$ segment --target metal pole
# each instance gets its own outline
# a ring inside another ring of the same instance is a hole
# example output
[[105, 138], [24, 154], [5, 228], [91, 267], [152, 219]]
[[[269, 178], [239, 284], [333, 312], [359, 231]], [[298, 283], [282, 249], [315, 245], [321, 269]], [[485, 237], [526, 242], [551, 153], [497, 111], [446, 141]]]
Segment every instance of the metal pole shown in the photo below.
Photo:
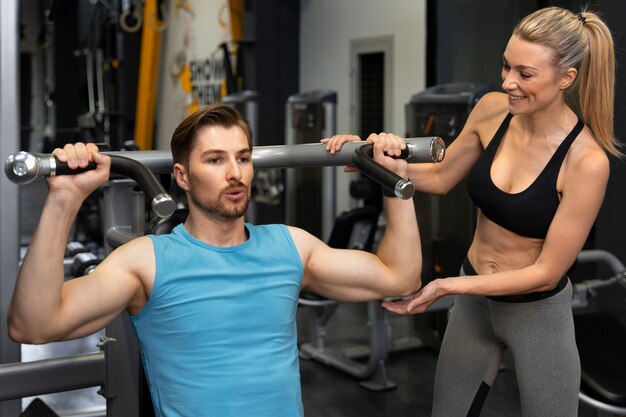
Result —
[[105, 381], [105, 356], [103, 352], [93, 353], [28, 362], [22, 362], [10, 364], [0, 365], [0, 401], [66, 391], [103, 385]]
[[[19, 61], [18, 0], [2, 0], [0, 4], [0, 129], [2, 135], [0, 142], [0, 160], [4, 161], [7, 157], [19, 147]], [[0, 277], [0, 363], [11, 363], [20, 361], [20, 345], [13, 342], [8, 338], [7, 319], [8, 306], [17, 276], [19, 257], [19, 196], [18, 187], [9, 181], [4, 175], [0, 177], [0, 248], [0, 263], [2, 270]], [[21, 411], [21, 404], [19, 400], [0, 402], [0, 417], [10, 417], [18, 415]]]
[[[222, 97], [222, 102], [225, 104], [229, 104], [239, 111], [248, 124], [252, 133], [252, 139], [253, 147], [258, 146], [258, 103], [257, 99], [258, 93], [253, 90], [246, 90], [239, 92]], [[257, 221], [257, 209], [255, 200], [251, 200], [245, 215], [246, 221], [255, 224]]]
[[[296, 221], [296, 189], [295, 185], [296, 179], [296, 174], [294, 170], [287, 170], [285, 173], [285, 189], [284, 193], [285, 209], [285, 223], [289, 225], [295, 225]], [[291, 109], [292, 104], [288, 101], [285, 105], [285, 145], [290, 146], [295, 145], [295, 130], [292, 128], [293, 124], [293, 113]], [[253, 151], [253, 162], [255, 167], [259, 167], [254, 158], [255, 156], [255, 151], [258, 155], [258, 150]]]
[[626, 271], [626, 268], [622, 262], [615, 255], [610, 252], [603, 250], [596, 249], [594, 250], [584, 250], [579, 253], [578, 257], [578, 261], [584, 263], [603, 262], [610, 267], [612, 272], [616, 274]]
[[[336, 218], [336, 168], [331, 166], [322, 167], [322, 240], [328, 243]], [[323, 137], [328, 138], [336, 134], [336, 102], [324, 102], [323, 105], [325, 125], [323, 132]]]
[[[254, 168], [284, 168], [307, 167], [340, 166], [352, 165], [352, 157], [355, 149], [365, 144], [364, 142], [349, 142], [344, 144], [340, 152], [331, 155], [325, 148], [323, 144], [316, 143], [292, 145], [259, 146], [254, 148], [252, 156]], [[106, 154], [123, 156], [140, 162], [156, 174], [171, 173], [173, 166], [171, 151], [147, 150], [149, 151], [123, 151], [103, 152]], [[436, 137], [418, 137], [405, 139], [408, 144], [416, 145], [419, 150], [418, 155], [412, 159], [408, 159], [408, 162], [436, 162], [429, 159], [430, 143]]]

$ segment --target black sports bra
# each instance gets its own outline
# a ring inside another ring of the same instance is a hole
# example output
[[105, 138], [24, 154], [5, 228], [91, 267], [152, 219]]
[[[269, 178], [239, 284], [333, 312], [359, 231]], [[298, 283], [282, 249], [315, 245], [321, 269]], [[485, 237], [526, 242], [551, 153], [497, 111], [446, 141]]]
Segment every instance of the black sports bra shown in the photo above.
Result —
[[522, 236], [545, 239], [550, 225], [559, 205], [559, 197], [556, 188], [557, 177], [563, 161], [572, 143], [584, 127], [584, 123], [579, 119], [577, 124], [559, 146], [543, 170], [531, 185], [520, 193], [507, 193], [499, 189], [493, 182], [490, 175], [491, 168], [496, 152], [512, 118], [512, 114], [508, 114], [481, 156], [470, 171], [467, 184], [469, 196], [475, 204], [487, 218], [506, 229]]

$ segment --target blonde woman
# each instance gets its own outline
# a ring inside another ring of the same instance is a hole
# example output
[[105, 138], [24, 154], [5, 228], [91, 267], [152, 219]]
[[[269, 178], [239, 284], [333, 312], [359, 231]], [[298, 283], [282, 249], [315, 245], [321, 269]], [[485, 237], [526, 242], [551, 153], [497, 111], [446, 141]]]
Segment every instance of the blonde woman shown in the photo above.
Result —
[[[610, 31], [596, 14], [586, 11], [576, 14], [561, 8], [552, 7], [539, 10], [526, 17], [516, 26], [503, 54], [502, 71], [502, 93], [489, 93], [476, 105], [462, 131], [448, 149], [444, 161], [438, 164], [414, 164], [409, 167], [409, 176], [417, 190], [443, 195], [468, 176], [468, 194], [479, 209], [475, 234], [459, 277], [437, 279], [427, 284], [410, 300], [383, 304], [387, 309], [399, 314], [421, 313], [436, 300], [446, 295], [458, 295], [445, 334], [437, 367], [432, 415], [436, 417], [478, 416], [488, 392], [497, 374], [503, 352], [509, 348], [514, 358], [520, 392], [522, 415], [540, 417], [577, 416], [580, 379], [580, 363], [575, 341], [571, 307], [572, 287], [567, 275], [584, 244], [602, 203], [609, 175], [608, 153], [621, 157], [613, 134], [614, 48]], [[383, 141], [393, 154], [405, 146], [399, 137], [385, 133], [368, 137], [369, 142]], [[323, 141], [332, 153], [348, 140], [357, 140], [357, 136], [341, 135]]]

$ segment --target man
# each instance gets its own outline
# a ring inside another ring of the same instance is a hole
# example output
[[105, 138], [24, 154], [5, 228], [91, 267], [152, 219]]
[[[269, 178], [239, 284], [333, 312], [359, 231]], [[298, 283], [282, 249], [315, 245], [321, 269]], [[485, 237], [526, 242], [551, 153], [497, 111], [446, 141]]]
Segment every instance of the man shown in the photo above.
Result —
[[[37, 343], [76, 338], [97, 332], [126, 308], [137, 335], [157, 416], [245, 416], [290, 417], [303, 415], [300, 392], [295, 319], [299, 292], [302, 288], [341, 301], [362, 301], [413, 293], [420, 285], [421, 262], [419, 234], [412, 201], [387, 198], [388, 224], [377, 256], [361, 251], [333, 249], [302, 229], [281, 225], [254, 226], [243, 223], [253, 177], [251, 130], [233, 108], [214, 104], [186, 118], [175, 130], [171, 144], [176, 182], [187, 194], [189, 216], [168, 235], [139, 237], [115, 250], [88, 276], [64, 282], [62, 261], [68, 233], [83, 200], [109, 178], [110, 158], [98, 153], [94, 144], [68, 145], [52, 153], [72, 168], [83, 167], [93, 160], [98, 168], [75, 176], [60, 176], [48, 179], [49, 193], [37, 229], [20, 271], [9, 313], [9, 335], [17, 342]], [[374, 146], [374, 158], [404, 177], [407, 171], [407, 162], [383, 156], [384, 142]]]

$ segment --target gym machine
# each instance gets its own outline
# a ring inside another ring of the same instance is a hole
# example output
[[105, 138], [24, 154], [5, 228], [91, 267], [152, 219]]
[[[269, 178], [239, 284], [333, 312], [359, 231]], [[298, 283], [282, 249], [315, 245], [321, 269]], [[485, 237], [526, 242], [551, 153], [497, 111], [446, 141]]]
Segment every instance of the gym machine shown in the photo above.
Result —
[[[380, 391], [395, 388], [396, 384], [388, 379], [385, 364], [391, 344], [389, 315], [381, 306], [378, 300], [366, 302], [367, 316], [367, 324], [369, 328], [369, 346], [356, 346], [337, 348], [326, 343], [328, 324], [341, 303], [307, 291], [301, 291], [298, 305], [311, 307], [308, 316], [309, 340], [299, 346], [299, 357], [306, 360], [313, 359], [342, 371], [358, 379], [361, 386], [372, 391]], [[379, 212], [375, 207], [360, 205], [342, 213], [336, 219], [327, 243], [331, 247], [372, 252], [378, 225]], [[362, 203], [373, 194], [372, 183], [363, 178], [350, 184], [350, 195]], [[396, 183], [394, 194], [405, 199], [411, 198], [414, 189], [405, 182]], [[366, 158], [364, 151], [367, 147], [361, 147], [355, 150], [353, 161], [357, 167], [361, 167], [361, 158]], [[409, 346], [405, 343], [396, 342], [393, 350], [405, 349]], [[439, 162], [443, 157], [443, 146], [441, 146], [442, 154], [428, 161]], [[371, 170], [380, 169], [380, 166], [373, 166], [369, 172], [362, 170], [366, 175], [371, 177]], [[388, 187], [383, 186], [384, 192], [392, 192]], [[360, 360], [366, 357], [366, 361]]]
[[[324, 241], [328, 241], [336, 215], [335, 210], [335, 200], [336, 186], [335, 171], [333, 167], [326, 166], [321, 169], [303, 169], [289, 170], [286, 174], [286, 224], [301, 227]], [[336, 113], [337, 93], [330, 90], [314, 90], [309, 92], [292, 95], [287, 99], [286, 107], [285, 144], [292, 145], [310, 143], [318, 143], [321, 138], [327, 138], [333, 136], [336, 132]]]
[[[369, 344], [337, 348], [327, 343], [329, 323], [334, 316], [341, 303], [335, 300], [323, 298], [314, 293], [302, 291], [299, 297], [299, 305], [309, 307], [307, 313], [309, 340], [299, 345], [299, 358], [306, 360], [312, 359], [337, 369], [359, 380], [359, 385], [371, 391], [380, 391], [395, 388], [396, 384], [388, 379], [385, 365], [390, 343], [389, 316], [377, 300], [366, 302], [367, 316], [367, 324], [369, 328]], [[362, 178], [350, 184], [350, 195], [359, 202], [357, 206], [340, 214], [335, 221], [328, 243], [330, 247], [361, 250], [372, 252], [378, 224], [379, 213], [376, 208], [359, 204], [366, 200], [373, 192], [371, 182]]]
[[[414, 200], [416, 213], [420, 221], [420, 231], [423, 255], [423, 273], [422, 278], [425, 285], [436, 278], [458, 275], [462, 263], [472, 241], [477, 213], [466, 191], [466, 179], [445, 195], [439, 196], [418, 192]], [[480, 98], [493, 89], [488, 85], [460, 82], [433, 86], [413, 95], [405, 107], [406, 132], [407, 136], [437, 135], [443, 139], [446, 147], [454, 141], [461, 131], [471, 111]], [[427, 345], [435, 349], [439, 348], [447, 322], [448, 308], [452, 305], [453, 297], [445, 297], [429, 308], [433, 314], [413, 316], [412, 321], [418, 337]]]
[[[3, 137], [0, 141], [0, 160], [4, 160], [9, 154], [19, 148], [20, 138], [20, 107], [16, 102], [16, 97], [19, 97], [20, 75], [19, 65], [20, 59], [20, 53], [19, 4], [18, 0], [5, 0], [0, 2], [0, 71], [0, 110], [0, 127]], [[0, 263], [4, 277], [0, 281], [0, 312], [7, 311], [9, 301], [13, 290], [18, 269], [19, 253], [19, 190], [5, 176], [0, 176], [0, 245]], [[0, 320], [0, 363], [8, 363], [20, 360], [20, 346], [9, 339], [7, 329], [6, 320]], [[18, 415], [21, 411], [19, 401], [0, 402], [0, 416], [5, 417]]]
[[[252, 195], [250, 203], [245, 215], [247, 221], [255, 224], [260, 222], [258, 210], [258, 205], [261, 204], [275, 205], [279, 204], [283, 190], [281, 174], [279, 170], [266, 168], [264, 169], [255, 169], [255, 173], [252, 185]], [[257, 133], [258, 135], [258, 95], [256, 91], [249, 90], [245, 90], [222, 97], [222, 102], [232, 106], [238, 110], [250, 126], [253, 136], [253, 147], [258, 146]]]
[[[313, 232], [331, 246], [371, 251], [379, 213], [373, 213], [364, 207], [350, 210], [337, 217], [335, 213], [335, 170], [331, 167], [326, 167], [321, 170], [291, 170], [287, 174], [287, 222]], [[299, 305], [312, 308], [308, 315], [310, 340], [300, 345], [300, 358], [315, 360], [338, 369], [358, 379], [361, 386], [372, 391], [379, 391], [394, 388], [395, 384], [387, 378], [385, 365], [390, 343], [388, 315], [376, 300], [367, 303], [367, 319], [370, 332], [368, 346], [345, 349], [336, 349], [326, 344], [327, 326], [339, 306], [338, 301], [326, 299], [304, 291], [299, 298]], [[336, 104], [337, 96], [335, 92], [327, 90], [316, 90], [288, 97], [287, 109], [286, 132], [287, 143], [304, 143], [335, 135]], [[438, 162], [444, 157], [442, 153], [439, 157], [423, 161]], [[365, 363], [358, 360], [366, 357]], [[322, 213], [321, 219], [315, 213]]]
[[[127, 315], [123, 313], [108, 326], [99, 344], [100, 352], [25, 363], [12, 363], [0, 365], [0, 404], [4, 401], [29, 396], [95, 386], [103, 387], [100, 392], [107, 400], [107, 416], [148, 416], [151, 405], [147, 397], [142, 397], [142, 371], [137, 348]], [[127, 151], [123, 152], [106, 152], [112, 159], [110, 180], [104, 187], [102, 206], [107, 254], [115, 247], [146, 233], [144, 194], [150, 203], [154, 218], [167, 218], [175, 213], [175, 203], [153, 174], [171, 172], [173, 163], [170, 153], [165, 151]], [[357, 142], [345, 145], [341, 152], [330, 155], [322, 144], [290, 146], [282, 145], [255, 148], [252, 157], [256, 168], [274, 168], [326, 166], [339, 166], [354, 163], [364, 172], [400, 198], [412, 198], [413, 188], [410, 182], [381, 167], [372, 160], [372, 146]], [[16, 184], [25, 184], [45, 176], [76, 173], [81, 170], [70, 171], [51, 156], [19, 152], [9, 156], [5, 163], [5, 176]], [[440, 161], [444, 155], [443, 141], [435, 137], [407, 139], [407, 150], [403, 155], [409, 162]], [[134, 191], [136, 183], [144, 192]], [[130, 179], [119, 179], [120, 174]], [[61, 379], [57, 375], [69, 375]]]
[[[0, 365], [0, 401], [96, 386], [101, 386], [100, 394], [107, 400], [107, 415], [150, 415], [148, 397], [141, 397], [138, 392], [147, 393], [147, 389], [142, 391], [142, 377], [138, 350], [127, 317], [125, 312], [107, 326], [105, 333], [98, 344], [99, 352], [29, 362]], [[117, 223], [123, 219], [129, 224], [142, 222], [145, 215], [144, 194], [148, 196], [155, 216], [166, 217], [172, 214], [175, 208], [173, 200], [166, 192], [153, 173], [138, 162], [126, 156], [127, 152], [111, 155], [111, 168], [112, 178], [103, 188], [103, 230], [117, 231]], [[43, 176], [75, 173], [94, 168], [93, 164], [86, 168], [72, 171], [49, 155], [40, 155], [21, 152], [9, 156], [5, 164], [5, 172], [10, 180], [19, 184], [24, 184]], [[68, 244], [74, 265], [84, 267], [86, 272], [93, 270], [93, 260], [73, 244]], [[133, 229], [123, 232], [143, 234], [145, 230]], [[139, 185], [143, 192], [135, 191], [135, 184]], [[106, 254], [110, 253], [112, 247], [107, 247]], [[119, 179], [120, 175], [129, 179]], [[57, 377], [64, 374], [64, 378]]]
[[[256, 147], [252, 154], [254, 168], [287, 168], [356, 165], [366, 175], [397, 196], [403, 199], [413, 198], [413, 189], [410, 181], [401, 178], [372, 160], [373, 146], [362, 142], [351, 142], [343, 145], [342, 150], [334, 154], [327, 152], [323, 144], [318, 143], [303, 145], [279, 145]], [[120, 151], [102, 152], [111, 158], [111, 173], [129, 177], [136, 181], [144, 191], [151, 196], [151, 206], [157, 216], [165, 218], [174, 213], [173, 200], [163, 189], [162, 185], [157, 185], [152, 181], [157, 181], [153, 174], [171, 173], [173, 163], [170, 151], [147, 150], [149, 151]], [[95, 164], [91, 163], [85, 168], [72, 170], [52, 156], [18, 151], [7, 158], [4, 167], [5, 174], [9, 180], [18, 185], [27, 184], [42, 177], [77, 174], [95, 168]], [[405, 139], [407, 145], [400, 156], [409, 163], [430, 162], [440, 162], [445, 157], [445, 146], [440, 137], [416, 137]]]
[[231, 94], [225, 96], [221, 98], [222, 103], [227, 104], [238, 110], [250, 127], [253, 134], [253, 145], [255, 146], [258, 144], [255, 137], [258, 131], [258, 92], [251, 90], [246, 90]]
[[82, 276], [87, 275], [93, 271], [100, 262], [100, 260], [97, 255], [92, 252], [79, 241], [70, 241], [66, 246], [66, 256], [64, 260], [64, 270], [65, 276], [79, 277]]
[[[426, 283], [438, 277], [458, 275], [462, 263], [473, 236], [476, 213], [466, 192], [466, 182], [462, 181], [457, 187], [444, 196], [436, 196], [420, 193], [414, 200], [420, 224], [424, 261], [423, 278]], [[491, 90], [490, 86], [467, 83], [451, 83], [430, 87], [412, 96], [409, 102], [405, 106], [407, 136], [437, 135], [444, 140], [446, 147], [450, 145], [461, 131], [473, 107], [482, 96]]]
[[[300, 295], [300, 304], [314, 308], [315, 316], [310, 316], [309, 341], [300, 345], [300, 357], [306, 359], [311, 358], [338, 369], [361, 380], [358, 384], [374, 392], [394, 388], [395, 384], [386, 377], [385, 362], [388, 352], [427, 346], [438, 347], [448, 309], [452, 303], [453, 297], [445, 297], [431, 306], [427, 311], [435, 313], [426, 317], [412, 318], [419, 336], [392, 341], [389, 334], [391, 327], [389, 315], [380, 306], [378, 302], [370, 302], [367, 306], [368, 323], [370, 327], [369, 346], [356, 346], [339, 349], [327, 345], [326, 340], [328, 325], [338, 306], [337, 301], [324, 299], [305, 293]], [[414, 201], [420, 224], [423, 254], [423, 281], [428, 282], [436, 277], [457, 275], [472, 237], [475, 212], [471, 206], [464, 187], [458, 187], [445, 197], [433, 196], [420, 193]], [[462, 128], [471, 110], [481, 96], [490, 90], [489, 86], [464, 83], [456, 83], [431, 87], [413, 96], [405, 108], [407, 131], [406, 136], [426, 136], [431, 134], [443, 138], [446, 147], [454, 140]], [[351, 238], [347, 243], [352, 246], [357, 245], [365, 247], [368, 236], [355, 233], [360, 239]], [[310, 120], [312, 128], [316, 120], [315, 115], [309, 117], [296, 113], [300, 118], [294, 122], [301, 125]], [[331, 238], [336, 235], [334, 229]], [[307, 110], [303, 105], [302, 111]]]
[[[606, 278], [590, 279], [574, 284], [573, 308], [576, 340], [581, 362], [581, 389], [579, 395], [580, 401], [598, 410], [598, 416], [626, 415], [626, 310], [623, 305], [626, 295], [626, 268], [616, 256], [604, 250], [582, 250], [577, 259], [577, 264], [605, 264], [609, 269], [611, 275]], [[601, 304], [599, 298], [607, 299], [609, 294], [620, 297], [619, 303], [623, 307], [614, 311]], [[604, 290], [605, 294], [600, 294]]]

